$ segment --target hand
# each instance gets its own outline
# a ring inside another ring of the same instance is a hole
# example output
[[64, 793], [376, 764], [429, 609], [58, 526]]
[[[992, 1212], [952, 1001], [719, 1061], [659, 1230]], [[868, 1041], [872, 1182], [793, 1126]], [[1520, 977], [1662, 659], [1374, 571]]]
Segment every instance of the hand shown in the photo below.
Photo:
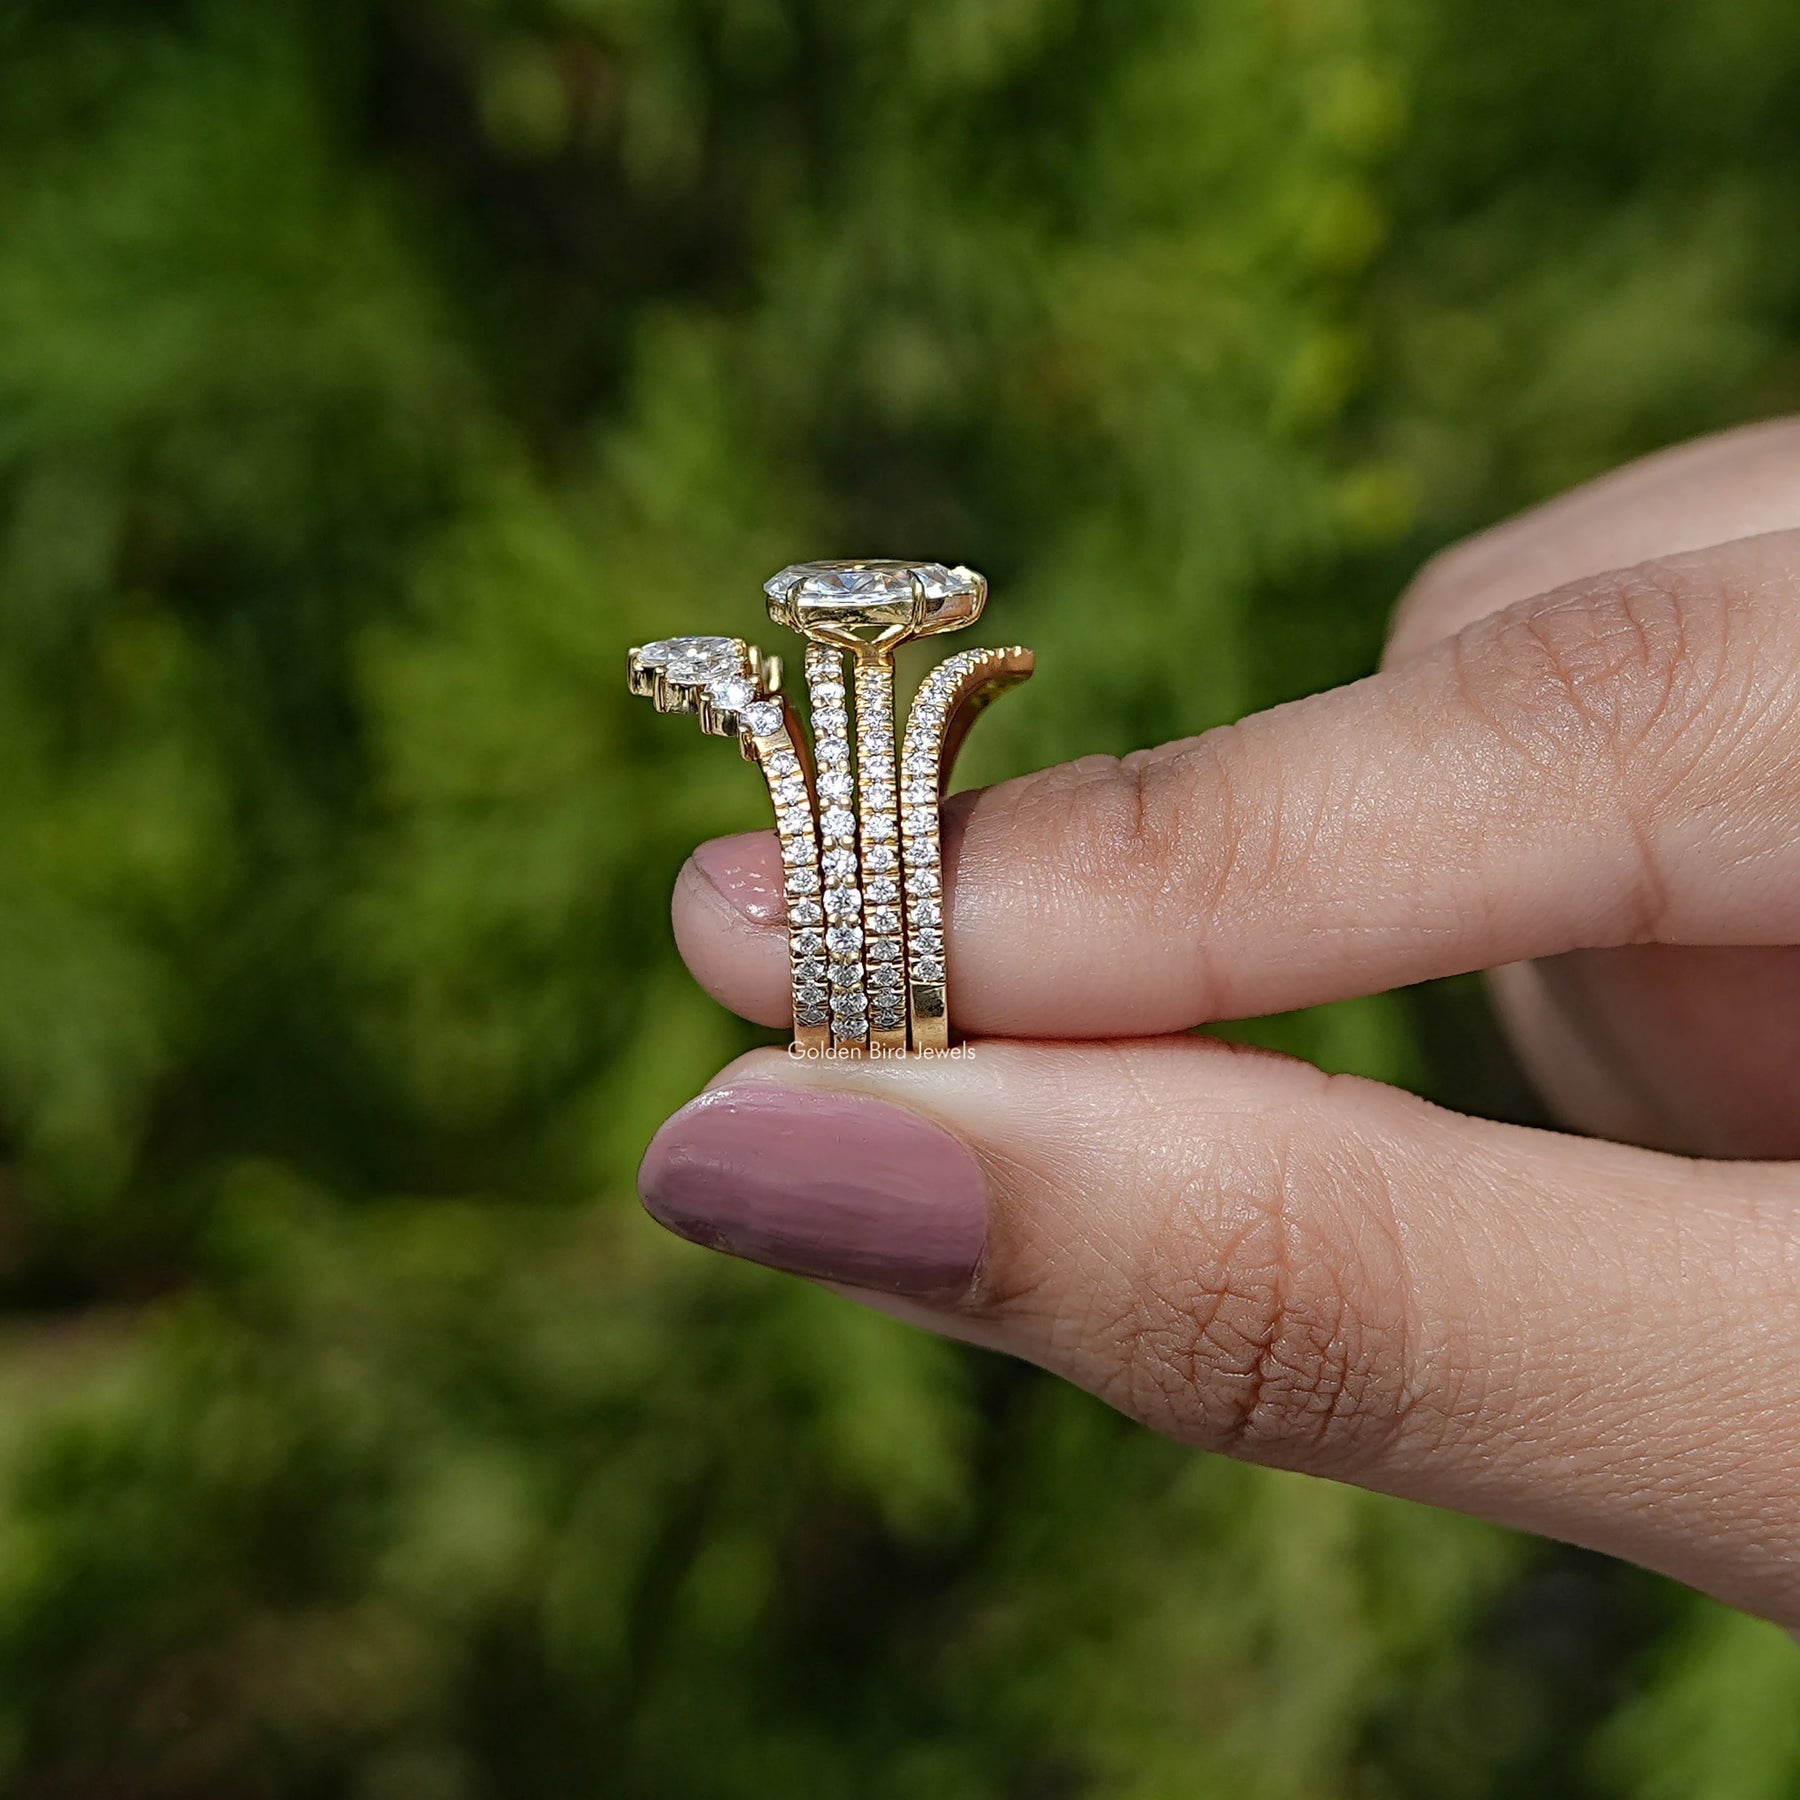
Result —
[[[1784, 423], [1711, 440], [1637, 465], [1440, 557], [1406, 598], [1380, 675], [1124, 761], [1090, 757], [961, 799], [950, 808], [947, 928], [961, 1026], [979, 1039], [965, 1059], [805, 1064], [772, 1050], [745, 1057], [657, 1134], [641, 1177], [649, 1210], [685, 1236], [854, 1290], [921, 1325], [1035, 1360], [1163, 1431], [1207, 1447], [1464, 1510], [1634, 1559], [1792, 1627], [1800, 1624], [1800, 1164], [1692, 1159], [1800, 1157], [1800, 523], [1800, 426]], [[1568, 1123], [1649, 1149], [1456, 1117], [1397, 1090], [1181, 1032], [1199, 1022], [1254, 1016], [1488, 966], [1515, 1042]], [[674, 912], [684, 955], [712, 993], [751, 1019], [786, 1022], [786, 966], [774, 840], [755, 834], [704, 846], [680, 877]]]

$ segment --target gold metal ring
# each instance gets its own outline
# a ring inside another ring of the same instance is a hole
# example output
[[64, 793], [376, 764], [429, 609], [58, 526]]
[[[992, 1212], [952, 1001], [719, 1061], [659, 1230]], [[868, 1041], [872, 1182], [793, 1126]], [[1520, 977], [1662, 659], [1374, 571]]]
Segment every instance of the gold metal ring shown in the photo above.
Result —
[[737, 732], [745, 755], [762, 767], [775, 808], [784, 866], [796, 1049], [875, 1054], [947, 1048], [950, 1028], [938, 808], [963, 737], [979, 709], [1033, 672], [1033, 655], [1023, 648], [967, 651], [948, 658], [925, 678], [909, 712], [903, 746], [896, 748], [894, 650], [903, 643], [972, 624], [986, 606], [987, 582], [967, 568], [877, 560], [798, 564], [764, 583], [771, 618], [803, 634], [813, 741], [812, 760], [781, 689], [781, 664], [741, 639], [680, 637], [632, 650], [628, 663], [631, 691], [653, 697], [659, 710], [697, 713], [708, 732]]

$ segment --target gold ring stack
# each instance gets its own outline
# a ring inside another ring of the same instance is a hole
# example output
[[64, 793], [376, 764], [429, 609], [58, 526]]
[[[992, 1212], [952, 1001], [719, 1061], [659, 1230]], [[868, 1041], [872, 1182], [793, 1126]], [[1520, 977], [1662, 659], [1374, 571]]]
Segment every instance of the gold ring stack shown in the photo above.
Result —
[[739, 639], [698, 637], [665, 640], [630, 651], [629, 684], [663, 711], [697, 713], [705, 731], [738, 734], [744, 755], [762, 768], [775, 808], [784, 868], [796, 1050], [880, 1054], [940, 1050], [950, 1043], [939, 809], [957, 751], [977, 711], [1033, 672], [1033, 654], [1022, 647], [960, 652], [930, 671], [915, 698], [897, 747], [894, 650], [903, 642], [959, 628], [979, 618], [988, 595], [985, 579], [967, 568], [889, 560], [797, 564], [764, 583], [770, 617], [806, 638], [805, 669], [813, 736], [811, 759], [781, 687], [781, 662]]

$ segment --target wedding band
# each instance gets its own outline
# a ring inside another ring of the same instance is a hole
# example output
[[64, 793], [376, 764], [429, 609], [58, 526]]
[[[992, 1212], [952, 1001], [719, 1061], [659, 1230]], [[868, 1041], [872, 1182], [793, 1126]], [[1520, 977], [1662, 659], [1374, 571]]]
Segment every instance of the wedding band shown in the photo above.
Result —
[[937, 666], [920, 686], [908, 714], [901, 764], [905, 777], [902, 841], [904, 875], [908, 1018], [911, 1048], [936, 1051], [948, 1046], [947, 965], [943, 926], [940, 806], [958, 751], [976, 715], [1008, 688], [1028, 678], [1034, 667], [1033, 652], [1015, 645], [1006, 649], [963, 651]]
[[803, 739], [793, 712], [780, 693], [781, 664], [742, 640], [719, 637], [682, 637], [633, 648], [628, 655], [628, 685], [633, 693], [653, 698], [659, 711], [697, 713], [703, 730], [720, 735], [736, 731], [743, 755], [761, 768], [774, 808], [782, 858], [789, 927], [790, 979], [796, 1047], [822, 1051], [830, 1041], [815, 802]]
[[939, 806], [958, 750], [972, 720], [995, 696], [1031, 675], [1034, 655], [1022, 647], [962, 652], [945, 660], [923, 681], [909, 711], [903, 745], [897, 748], [894, 651], [901, 643], [971, 624], [984, 610], [988, 584], [972, 570], [933, 563], [852, 561], [797, 564], [764, 583], [770, 616], [807, 639], [804, 663], [813, 736], [812, 766], [793, 712], [781, 692], [781, 663], [742, 639], [692, 637], [663, 640], [631, 651], [627, 671], [632, 692], [653, 697], [660, 711], [698, 713], [703, 731], [737, 734], [744, 755], [762, 768], [774, 804], [783, 861], [796, 1050], [875, 1054], [941, 1050], [949, 1045], [948, 971], [945, 958]]

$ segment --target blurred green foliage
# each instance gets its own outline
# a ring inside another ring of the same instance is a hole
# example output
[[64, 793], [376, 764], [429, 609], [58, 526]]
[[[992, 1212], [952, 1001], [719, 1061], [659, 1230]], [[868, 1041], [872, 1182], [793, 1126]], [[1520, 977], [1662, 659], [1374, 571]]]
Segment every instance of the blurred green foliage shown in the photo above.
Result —
[[[674, 629], [744, 629], [763, 574], [798, 555], [887, 550], [968, 558], [995, 578], [995, 629], [1039, 648], [1040, 677], [976, 734], [977, 776], [1181, 733], [1367, 670], [1406, 571], [1448, 538], [1645, 448], [1800, 401], [1800, 13], [1782, 0], [1518, 7], [1380, 0], [5, 0], [0, 18], [0, 1369], [0, 1786], [25, 1800], [481, 1800], [496, 1797], [1118, 1800], [1661, 1795], [1766, 1800], [1800, 1793], [1800, 1670], [1784, 1638], [1631, 1571], [1420, 1509], [1175, 1451], [1054, 1385], [661, 1238], [631, 1198], [634, 1159], [657, 1120], [751, 1037], [689, 988], [666, 940], [667, 881], [696, 838], [760, 821], [749, 772], [623, 696], [623, 645]], [[1255, 1028], [1300, 1052], [1491, 1108], [1517, 1104], [1467, 993], [1337, 1007]]]

